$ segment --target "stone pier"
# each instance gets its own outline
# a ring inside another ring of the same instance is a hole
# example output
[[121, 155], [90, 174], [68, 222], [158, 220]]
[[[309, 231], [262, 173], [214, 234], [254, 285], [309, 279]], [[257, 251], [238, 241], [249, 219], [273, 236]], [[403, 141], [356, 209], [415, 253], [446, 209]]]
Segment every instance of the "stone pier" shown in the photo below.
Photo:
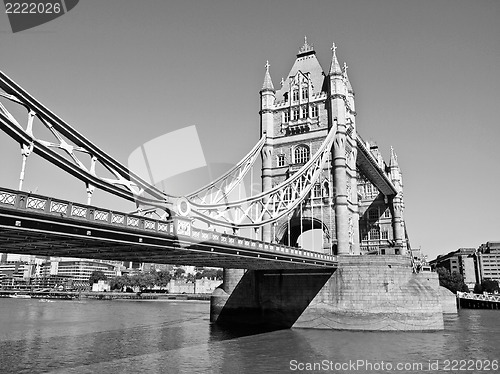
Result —
[[[229, 288], [224, 286], [214, 291], [211, 302], [211, 321], [219, 324], [232, 325], [256, 325], [269, 328], [303, 328], [348, 330], [417, 331], [443, 330], [443, 308], [439, 294], [440, 289], [436, 273], [412, 273], [408, 257], [393, 255], [384, 256], [339, 256], [339, 268], [335, 271], [318, 270], [284, 271], [258, 270], [235, 274], [227, 279], [233, 286]], [[237, 283], [235, 277], [240, 278]]]

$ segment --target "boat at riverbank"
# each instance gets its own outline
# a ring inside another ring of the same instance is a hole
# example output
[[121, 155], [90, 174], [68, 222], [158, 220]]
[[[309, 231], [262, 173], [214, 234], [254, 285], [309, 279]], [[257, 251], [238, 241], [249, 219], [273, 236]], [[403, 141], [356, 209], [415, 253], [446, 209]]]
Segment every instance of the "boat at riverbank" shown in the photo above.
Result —
[[25, 299], [29, 299], [33, 298], [29, 295], [25, 294], [19, 294], [15, 293], [17, 294], [9, 295], [9, 298], [14, 298]]

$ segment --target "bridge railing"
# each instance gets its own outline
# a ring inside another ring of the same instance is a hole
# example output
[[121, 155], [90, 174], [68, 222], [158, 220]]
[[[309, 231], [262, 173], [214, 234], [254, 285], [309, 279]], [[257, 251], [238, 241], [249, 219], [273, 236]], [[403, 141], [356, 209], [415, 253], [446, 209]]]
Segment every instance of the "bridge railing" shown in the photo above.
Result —
[[160, 221], [146, 218], [143, 216], [135, 215], [99, 208], [92, 206], [44, 196], [18, 191], [0, 189], [0, 204], [17, 209], [63, 217], [71, 218], [100, 223], [104, 223], [131, 228], [160, 232], [170, 234], [174, 234], [173, 224], [165, 221]]
[[500, 295], [482, 294], [475, 294], [463, 292], [457, 292], [457, 295], [459, 298], [473, 300], [487, 301], [494, 302], [499, 302], [500, 304]]
[[309, 258], [321, 261], [336, 261], [336, 256], [312, 251], [300, 248], [290, 247], [285, 245], [274, 243], [270, 243], [254, 239], [237, 236], [225, 233], [220, 233], [216, 231], [212, 231], [196, 228], [192, 226], [190, 220], [179, 218], [174, 218], [175, 234], [180, 238], [184, 237], [189, 238], [203, 242], [219, 243], [223, 245], [227, 245], [245, 249], [259, 250]]
[[[256, 250], [305, 258], [316, 261], [336, 262], [336, 256], [283, 245], [275, 243], [270, 243], [254, 239], [198, 228], [193, 225], [191, 219], [175, 217], [168, 221], [157, 220], [138, 215], [114, 211], [46, 196], [2, 188], [0, 192], [0, 205], [13, 209], [48, 215], [56, 217], [73, 219], [100, 224], [105, 224], [130, 229], [171, 236], [181, 241], [185, 241], [191, 244], [196, 243], [236, 247], [244, 251], [245, 249]], [[295, 258], [290, 261], [297, 261]]]

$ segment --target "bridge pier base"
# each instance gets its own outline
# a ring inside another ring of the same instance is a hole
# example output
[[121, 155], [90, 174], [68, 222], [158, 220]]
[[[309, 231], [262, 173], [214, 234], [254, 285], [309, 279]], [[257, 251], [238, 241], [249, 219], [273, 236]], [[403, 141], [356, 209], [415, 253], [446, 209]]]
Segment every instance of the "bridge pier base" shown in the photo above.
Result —
[[439, 294], [439, 285], [436, 273], [412, 273], [408, 259], [402, 256], [387, 256], [339, 256], [339, 268], [335, 270], [248, 270], [241, 278], [238, 284], [228, 293], [222, 287], [213, 293], [211, 307], [211, 321], [219, 324], [230, 325], [252, 325], [269, 328], [302, 328], [352, 330], [415, 331], [443, 330], [443, 311]]
[[223, 283], [215, 290], [211, 296], [210, 315], [210, 322], [216, 322], [219, 318], [220, 313], [224, 308], [230, 296], [233, 292], [238, 284], [239, 284], [245, 273], [245, 269], [223, 269]]

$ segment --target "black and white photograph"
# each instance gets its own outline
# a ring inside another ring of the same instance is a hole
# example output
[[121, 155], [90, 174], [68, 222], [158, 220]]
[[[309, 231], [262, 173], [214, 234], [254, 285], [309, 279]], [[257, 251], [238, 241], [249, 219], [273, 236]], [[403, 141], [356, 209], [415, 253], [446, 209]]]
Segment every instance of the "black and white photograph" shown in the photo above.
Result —
[[500, 371], [500, 199], [497, 194], [500, 183], [500, 2], [493, 0], [231, 0], [3, 0], [0, 16], [0, 374], [173, 373], [492, 373]]

